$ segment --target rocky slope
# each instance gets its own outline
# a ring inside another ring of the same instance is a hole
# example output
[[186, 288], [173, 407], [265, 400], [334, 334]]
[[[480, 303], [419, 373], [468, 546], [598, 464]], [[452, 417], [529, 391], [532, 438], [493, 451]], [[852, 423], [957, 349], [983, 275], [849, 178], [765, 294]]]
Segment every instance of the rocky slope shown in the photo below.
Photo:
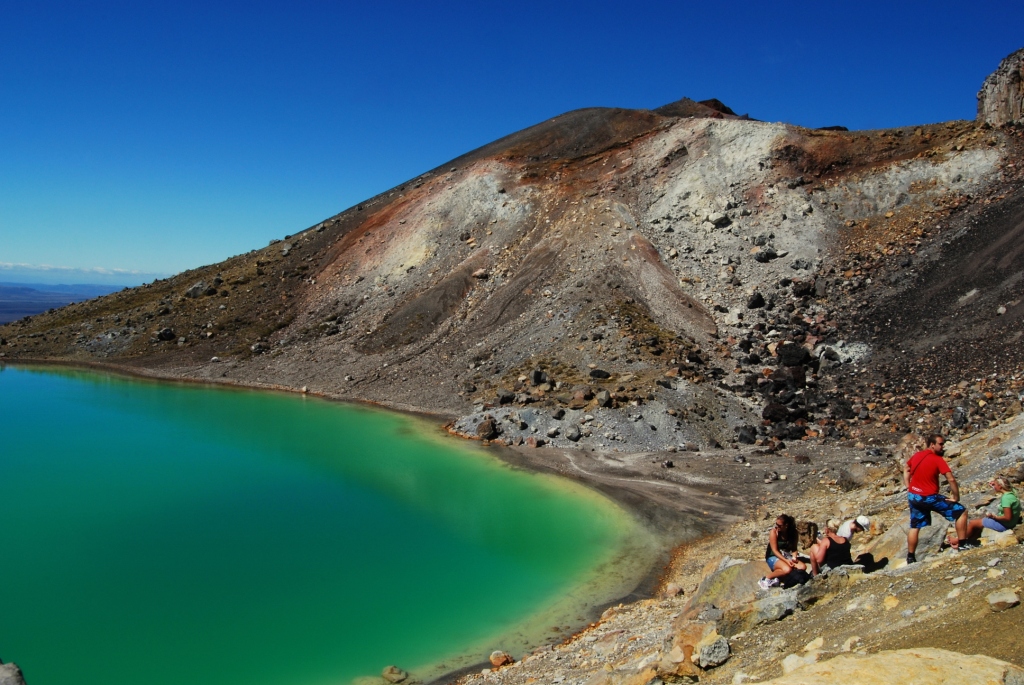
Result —
[[721, 103], [683, 101], [655, 110], [590, 109], [571, 112], [505, 138], [265, 248], [158, 282], [0, 327], [0, 353], [8, 360], [50, 359], [111, 364], [156, 375], [285, 387], [449, 415], [456, 431], [505, 442], [616, 450], [709, 448], [743, 441], [775, 448], [780, 441], [839, 439], [910, 428], [920, 417], [948, 424], [955, 407], [935, 400], [953, 383], [978, 376], [997, 400], [985, 410], [962, 405], [964, 426], [989, 422], [1005, 409], [999, 375], [1021, 366], [1024, 255], [1019, 248], [1024, 212], [1020, 165], [1024, 132], [1016, 123], [956, 122], [882, 131], [812, 130], [739, 118]]
[[[904, 491], [896, 486], [902, 454], [915, 449], [912, 439], [891, 446], [893, 455], [868, 464], [856, 478], [828, 478], [837, 458], [852, 472], [860, 455], [851, 451], [829, 455], [797, 450], [775, 466], [803, 484], [804, 493], [761, 491], [746, 519], [717, 534], [682, 548], [664, 576], [658, 597], [609, 608], [581, 634], [540, 648], [496, 669], [489, 665], [462, 679], [463, 685], [525, 685], [536, 682], [597, 685], [644, 685], [663, 682], [742, 683], [746, 682], [859, 683], [925, 682], [1018, 683], [1024, 674], [1024, 610], [1019, 605], [1024, 579], [1024, 525], [1002, 535], [985, 534], [981, 548], [958, 553], [943, 547], [948, 527], [938, 523], [924, 530], [918, 552], [920, 563], [906, 566], [906, 508]], [[826, 518], [868, 514], [872, 520], [871, 530], [854, 538], [854, 554], [871, 553], [874, 567], [844, 566], [792, 590], [759, 590], [757, 580], [768, 571], [763, 556], [770, 524], [781, 511], [823, 525]], [[987, 481], [1000, 472], [1019, 484], [1024, 478], [1024, 416], [1017, 416], [952, 446], [948, 454], [974, 518], [993, 500]]]
[[[752, 607], [749, 584], [715, 614], [689, 616], [708, 558], [758, 559], [765, 538], [761, 518], [786, 510], [820, 522], [833, 513], [866, 512], [882, 523], [875, 536], [898, 548], [903, 513], [897, 473], [900, 436], [939, 430], [967, 447], [956, 467], [970, 481], [1019, 465], [1019, 426], [1024, 385], [1024, 182], [1024, 127], [1011, 101], [1024, 54], [1010, 55], [979, 96], [981, 119], [876, 131], [814, 130], [739, 117], [721, 103], [684, 100], [655, 110], [591, 109], [572, 112], [506, 137], [267, 247], [151, 284], [0, 326], [0, 360], [96, 363], [154, 376], [294, 389], [443, 415], [455, 433], [517, 447], [517, 459], [658, 504], [650, 512], [672, 510], [704, 523], [688, 531], [734, 526], [681, 552], [668, 578], [686, 593], [614, 609], [592, 632], [486, 677], [487, 681], [643, 682], [697, 677], [712, 683], [779, 676], [783, 656], [881, 650], [891, 647], [941, 647], [1019, 661], [989, 629], [990, 610], [974, 595], [1020, 581], [1021, 547], [999, 552], [1005, 581], [974, 568], [993, 561], [991, 549], [829, 582], [799, 616], [722, 636], [732, 658], [709, 670], [679, 657], [687, 638]], [[981, 582], [950, 599], [938, 580], [960, 568]], [[1020, 608], [1004, 613], [1020, 635]], [[767, 604], [787, 606], [799, 598], [781, 595]], [[802, 651], [819, 634], [825, 642]]]

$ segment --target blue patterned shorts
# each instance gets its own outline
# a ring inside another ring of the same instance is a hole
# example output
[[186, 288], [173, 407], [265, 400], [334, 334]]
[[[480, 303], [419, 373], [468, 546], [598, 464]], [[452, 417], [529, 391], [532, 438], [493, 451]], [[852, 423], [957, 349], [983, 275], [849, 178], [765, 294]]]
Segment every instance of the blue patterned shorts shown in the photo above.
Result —
[[958, 502], [949, 502], [943, 495], [939, 494], [924, 496], [908, 493], [908, 501], [910, 512], [910, 527], [915, 529], [931, 525], [931, 512], [935, 512], [941, 515], [950, 522], [957, 520], [966, 510], [964, 506]]

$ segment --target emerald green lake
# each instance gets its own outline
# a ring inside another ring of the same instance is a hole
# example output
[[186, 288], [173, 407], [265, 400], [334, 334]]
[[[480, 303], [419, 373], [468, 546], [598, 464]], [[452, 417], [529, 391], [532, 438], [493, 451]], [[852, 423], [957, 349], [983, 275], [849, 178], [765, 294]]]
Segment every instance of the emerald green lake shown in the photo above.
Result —
[[549, 627], [578, 620], [585, 605], [629, 592], [655, 553], [654, 541], [630, 516], [604, 497], [568, 481], [511, 468], [478, 447], [448, 437], [432, 424], [409, 416], [285, 394], [151, 382], [77, 370], [0, 367], [0, 659], [20, 664], [30, 685], [234, 685], [339, 685], [396, 664], [423, 678], [483, 659], [492, 648], [515, 650], [541, 642]]

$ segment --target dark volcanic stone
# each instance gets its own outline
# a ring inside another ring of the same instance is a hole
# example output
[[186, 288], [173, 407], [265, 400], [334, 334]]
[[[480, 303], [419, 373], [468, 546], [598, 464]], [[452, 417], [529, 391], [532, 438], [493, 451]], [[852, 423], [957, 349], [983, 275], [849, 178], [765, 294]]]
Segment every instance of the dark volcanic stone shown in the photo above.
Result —
[[515, 398], [515, 394], [508, 390], [504, 389], [499, 389], [497, 392], [497, 399], [498, 403], [503, 405], [513, 402]]
[[737, 438], [740, 443], [747, 444], [754, 444], [756, 440], [756, 429], [752, 426], [743, 426], [737, 429]]
[[748, 300], [747, 305], [746, 305], [748, 309], [755, 309], [763, 307], [765, 304], [765, 300], [763, 296], [760, 292], [754, 292]]
[[764, 408], [762, 412], [762, 418], [775, 423], [787, 420], [790, 414], [789, 410], [782, 404], [775, 402], [769, 402]]
[[496, 421], [492, 417], [488, 416], [477, 426], [477, 436], [485, 440], [492, 440], [499, 435], [499, 428]]
[[610, 373], [604, 370], [600, 369], [591, 369], [589, 373], [591, 378], [600, 379], [606, 379], [610, 378]]
[[810, 359], [810, 355], [807, 349], [800, 345], [787, 342], [777, 347], [776, 352], [781, 365], [790, 367], [800, 365], [805, 363]]

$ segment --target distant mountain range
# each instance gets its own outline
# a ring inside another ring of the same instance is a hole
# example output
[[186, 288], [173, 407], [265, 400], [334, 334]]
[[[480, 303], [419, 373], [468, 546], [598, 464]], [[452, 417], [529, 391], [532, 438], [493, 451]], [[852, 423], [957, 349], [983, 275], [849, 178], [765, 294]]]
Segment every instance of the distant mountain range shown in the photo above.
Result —
[[121, 290], [121, 286], [91, 284], [49, 285], [0, 282], [0, 325], [72, 303], [87, 300]]

